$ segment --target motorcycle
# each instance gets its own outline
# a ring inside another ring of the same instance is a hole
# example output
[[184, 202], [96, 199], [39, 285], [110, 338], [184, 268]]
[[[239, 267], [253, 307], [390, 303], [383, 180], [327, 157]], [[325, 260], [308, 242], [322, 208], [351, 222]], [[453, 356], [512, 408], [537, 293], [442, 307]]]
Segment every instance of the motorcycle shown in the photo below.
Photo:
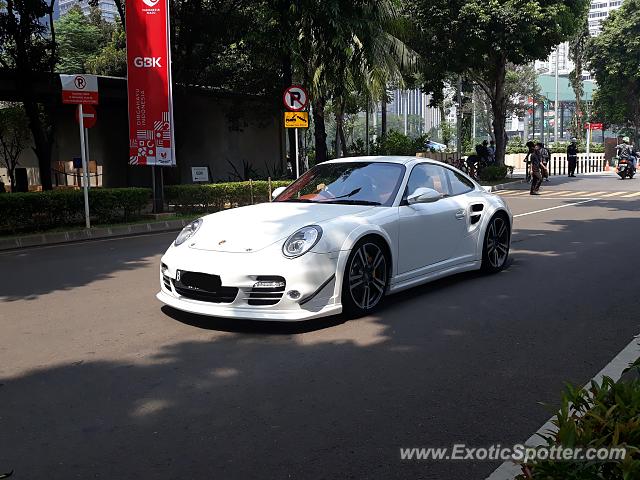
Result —
[[617, 161], [617, 165], [616, 172], [620, 177], [623, 181], [626, 178], [632, 179], [635, 174], [635, 169], [632, 164], [631, 160], [626, 158], [616, 157]]

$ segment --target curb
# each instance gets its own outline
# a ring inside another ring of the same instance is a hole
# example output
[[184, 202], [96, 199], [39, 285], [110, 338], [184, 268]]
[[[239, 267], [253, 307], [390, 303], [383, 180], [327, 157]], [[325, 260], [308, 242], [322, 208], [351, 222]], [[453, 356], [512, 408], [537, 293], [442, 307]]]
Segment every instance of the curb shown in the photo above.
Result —
[[489, 192], [494, 192], [508, 189], [513, 186], [524, 183], [524, 179], [514, 179], [513, 181], [491, 186]]
[[168, 232], [180, 230], [190, 222], [186, 219], [180, 219], [161, 222], [145, 223], [107, 227], [98, 227], [87, 230], [79, 230], [75, 231], [47, 233], [0, 239], [0, 252], [36, 247], [62, 244], [112, 238], [118, 238], [156, 233]]

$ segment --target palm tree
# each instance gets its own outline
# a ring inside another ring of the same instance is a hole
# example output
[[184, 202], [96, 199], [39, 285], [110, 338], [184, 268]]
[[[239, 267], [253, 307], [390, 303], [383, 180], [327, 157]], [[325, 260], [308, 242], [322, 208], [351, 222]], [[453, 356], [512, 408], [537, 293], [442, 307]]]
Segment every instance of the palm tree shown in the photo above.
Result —
[[401, 72], [405, 67], [414, 63], [416, 56], [394, 34], [398, 12], [394, 0], [382, 0], [345, 2], [341, 0], [299, 0], [300, 13], [298, 25], [299, 39], [295, 53], [297, 70], [310, 89], [315, 129], [316, 161], [323, 161], [327, 158], [325, 116], [325, 108], [329, 100], [333, 100], [336, 107], [336, 120], [343, 150], [344, 146], [344, 135], [341, 131], [344, 117], [344, 110], [348, 95], [353, 92], [365, 95], [367, 99], [378, 100], [386, 91], [386, 84], [391, 81], [401, 81]]

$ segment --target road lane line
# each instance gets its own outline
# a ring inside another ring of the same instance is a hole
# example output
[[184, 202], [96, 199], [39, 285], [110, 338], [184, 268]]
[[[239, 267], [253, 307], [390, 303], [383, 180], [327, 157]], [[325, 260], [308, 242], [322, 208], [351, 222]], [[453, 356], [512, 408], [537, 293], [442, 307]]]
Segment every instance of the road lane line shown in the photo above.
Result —
[[632, 198], [638, 196], [640, 196], [640, 192], [636, 192], [631, 194], [625, 195], [624, 195], [620, 198]]
[[588, 199], [582, 201], [570, 203], [543, 209], [523, 213], [514, 215], [512, 216], [515, 218], [541, 213], [557, 209], [575, 206], [586, 203], [594, 201], [598, 199]]
[[630, 192], [621, 191], [623, 192], [615, 192], [603, 195], [601, 195], [601, 198], [605, 198], [610, 197], [617, 196], [629, 193]]
[[[588, 388], [593, 380], [600, 385], [604, 376], [611, 377], [614, 381], [618, 381], [626, 368], [640, 357], [640, 347], [639, 336], [637, 336], [621, 351], [591, 380], [585, 384], [583, 388]], [[485, 480], [512, 480], [518, 475], [523, 474], [520, 466], [510, 461], [505, 461]], [[524, 445], [531, 447], [546, 445], [546, 443], [541, 436], [558, 430], [552, 422], [555, 417], [551, 417], [548, 421], [533, 434], [529, 439], [524, 442]]]

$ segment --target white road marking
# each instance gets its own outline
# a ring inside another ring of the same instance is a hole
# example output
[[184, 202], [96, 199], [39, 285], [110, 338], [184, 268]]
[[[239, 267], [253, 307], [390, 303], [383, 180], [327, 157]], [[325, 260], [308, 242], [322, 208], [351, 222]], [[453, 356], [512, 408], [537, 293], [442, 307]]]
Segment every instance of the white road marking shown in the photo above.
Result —
[[632, 198], [638, 196], [640, 196], [640, 192], [636, 192], [626, 195], [624, 195], [620, 198]]
[[[625, 369], [640, 357], [640, 343], [637, 336], [592, 379], [586, 384], [584, 388], [589, 387], [592, 380], [600, 384], [605, 375], [616, 381], [620, 379]], [[486, 480], [512, 480], [518, 475], [522, 473], [520, 466], [510, 461], [506, 461], [498, 467]], [[556, 431], [556, 427], [552, 424], [553, 416], [523, 444], [533, 447], [546, 444], [540, 435]]]
[[598, 199], [589, 199], [581, 201], [565, 204], [548, 208], [537, 210], [514, 215], [514, 218], [531, 215], [544, 212], [553, 210], [563, 208], [574, 206], [590, 202], [597, 200]]
[[[589, 193], [590, 192], [584, 191], [570, 191], [565, 193], [559, 194], [555, 194], [555, 196], [561, 197], [570, 196], [575, 195], [573, 196], [578, 196]], [[552, 193], [554, 192], [549, 192]]]

